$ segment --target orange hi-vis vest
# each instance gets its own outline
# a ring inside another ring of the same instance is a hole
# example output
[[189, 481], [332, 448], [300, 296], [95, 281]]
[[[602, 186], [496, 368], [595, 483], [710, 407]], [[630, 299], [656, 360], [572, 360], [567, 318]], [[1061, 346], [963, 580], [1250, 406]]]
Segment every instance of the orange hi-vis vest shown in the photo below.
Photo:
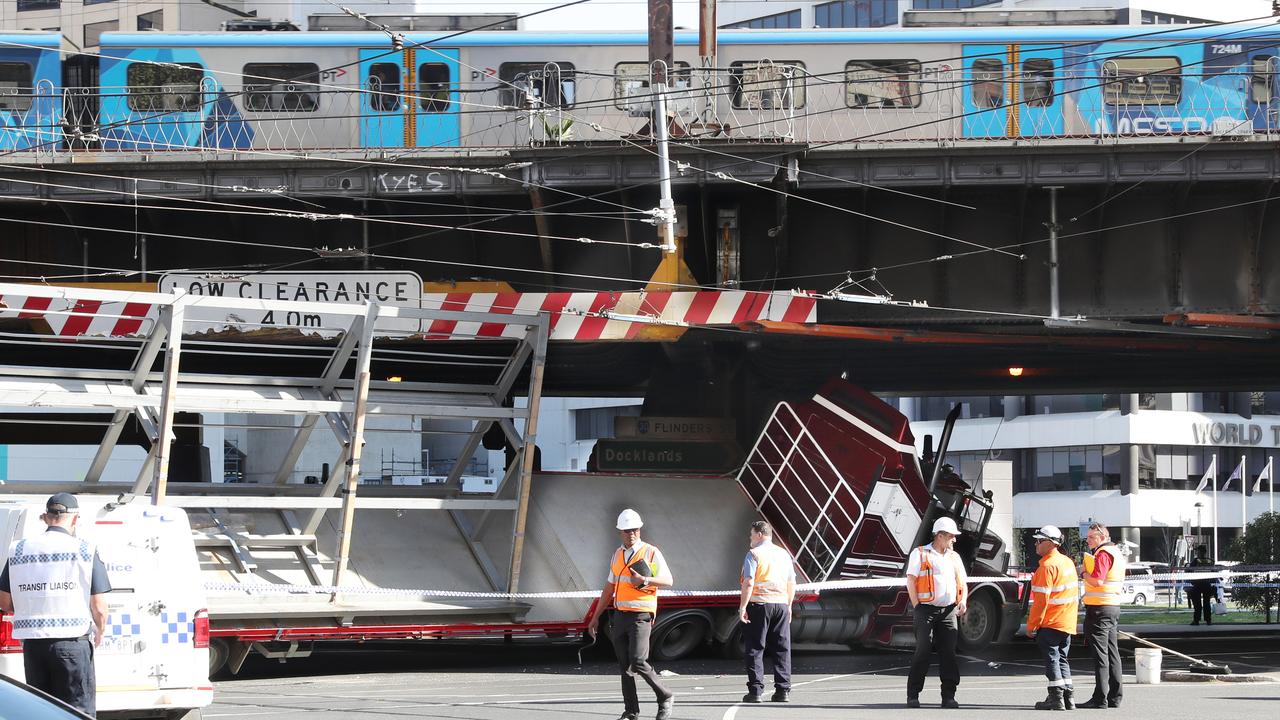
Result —
[[1027, 632], [1032, 633], [1041, 628], [1052, 628], [1068, 634], [1076, 634], [1079, 606], [1079, 579], [1072, 561], [1056, 549], [1047, 555], [1041, 558], [1039, 565], [1031, 580], [1031, 606], [1027, 621]]
[[794, 582], [793, 562], [789, 553], [784, 549], [769, 542], [765, 542], [749, 550], [750, 554], [754, 557], [756, 564], [750, 601], [754, 603], [787, 604], [789, 600], [788, 591]]
[[1085, 584], [1084, 602], [1085, 606], [1104, 606], [1119, 605], [1125, 576], [1125, 570], [1124, 561], [1115, 545], [1108, 543], [1097, 548], [1094, 554], [1084, 553], [1083, 564], [1086, 574], [1092, 574], [1095, 564], [1095, 554], [1105, 552], [1111, 557], [1112, 563], [1101, 585], [1093, 585]]
[[920, 560], [920, 573], [915, 582], [915, 589], [919, 602], [924, 603], [932, 602], [935, 598], [936, 582], [934, 578], [941, 575], [944, 571], [938, 569], [930, 560], [930, 546], [926, 545], [918, 548]]
[[[610, 580], [614, 585], [614, 609], [626, 612], [645, 612], [657, 614], [657, 587], [638, 588], [632, 585], [630, 578], [638, 574], [647, 577], [654, 577], [662, 574], [661, 568], [657, 567], [658, 552], [655, 547], [641, 541], [634, 548], [630, 564], [625, 561], [624, 548], [618, 548], [613, 557], [610, 569]], [[640, 562], [647, 563], [651, 571], [647, 574], [634, 572], [634, 568]]]

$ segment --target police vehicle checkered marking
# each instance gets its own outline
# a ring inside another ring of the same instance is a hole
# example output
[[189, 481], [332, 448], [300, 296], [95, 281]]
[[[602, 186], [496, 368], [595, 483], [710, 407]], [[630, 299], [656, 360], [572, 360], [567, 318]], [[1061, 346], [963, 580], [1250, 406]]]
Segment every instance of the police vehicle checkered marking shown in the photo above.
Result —
[[134, 636], [141, 635], [141, 625], [137, 623], [132, 622], [131, 615], [126, 613], [119, 616], [109, 616], [107, 624], [110, 636]]
[[188, 620], [188, 613], [184, 612], [176, 613], [161, 613], [161, 623], [164, 627], [161, 637], [161, 644], [190, 644], [194, 633], [194, 620]]

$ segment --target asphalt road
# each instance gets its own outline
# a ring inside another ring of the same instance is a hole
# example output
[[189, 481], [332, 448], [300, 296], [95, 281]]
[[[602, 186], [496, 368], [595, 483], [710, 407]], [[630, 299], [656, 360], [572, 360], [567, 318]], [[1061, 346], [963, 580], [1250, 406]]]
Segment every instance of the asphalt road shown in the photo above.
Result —
[[[252, 659], [239, 676], [215, 682], [215, 704], [205, 710], [203, 718], [272, 720], [296, 717], [373, 720], [397, 718], [439, 718], [470, 720], [577, 718], [611, 720], [622, 712], [617, 679], [611, 661], [596, 656], [579, 665], [573, 647], [466, 648], [402, 646], [341, 648], [285, 664]], [[904, 708], [907, 654], [903, 652], [805, 648], [796, 652], [793, 701], [786, 705], [740, 705], [745, 688], [738, 661], [699, 658], [660, 666], [677, 697], [675, 717], [687, 720], [830, 719], [861, 716], [926, 718], [939, 699], [936, 678], [931, 678], [922, 697], [924, 711]], [[1269, 719], [1280, 717], [1280, 683], [1218, 683], [1129, 684], [1121, 712], [1108, 711], [1107, 716], [1141, 719]], [[947, 717], [1020, 718], [1045, 694], [1044, 681], [1033, 645], [1022, 643], [963, 660], [958, 711], [947, 711]], [[1272, 673], [1280, 681], [1280, 641], [1276, 638], [1209, 637], [1172, 643], [1175, 648], [1203, 659], [1230, 664], [1237, 673]], [[1072, 655], [1080, 695], [1087, 696], [1092, 683], [1090, 664], [1079, 650]], [[643, 717], [652, 717], [656, 707], [642, 692]], [[1165, 669], [1186, 666], [1165, 655]], [[1127, 651], [1126, 672], [1133, 673], [1132, 653]]]

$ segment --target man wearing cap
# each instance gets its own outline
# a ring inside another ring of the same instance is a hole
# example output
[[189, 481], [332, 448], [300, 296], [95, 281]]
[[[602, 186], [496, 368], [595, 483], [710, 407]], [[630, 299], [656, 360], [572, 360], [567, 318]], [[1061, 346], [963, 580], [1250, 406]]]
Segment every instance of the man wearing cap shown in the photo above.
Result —
[[943, 708], [960, 708], [954, 696], [960, 679], [956, 650], [958, 635], [958, 618], [967, 610], [967, 575], [959, 555], [953, 548], [959, 530], [951, 517], [938, 518], [932, 527], [933, 542], [912, 550], [907, 562], [907, 596], [912, 606], [915, 635], [915, 649], [909, 674], [907, 690], [907, 707], [920, 708], [919, 694], [923, 689], [933, 650], [938, 654]]
[[639, 514], [630, 508], [618, 515], [616, 526], [621, 536], [622, 545], [613, 554], [608, 577], [588, 624], [587, 631], [594, 638], [597, 633], [600, 619], [605, 609], [611, 609], [610, 635], [621, 670], [621, 682], [624, 701], [624, 711], [618, 720], [638, 720], [640, 710], [635, 676], [642, 677], [655, 694], [658, 705], [656, 720], [669, 720], [675, 695], [661, 683], [656, 673], [648, 662], [650, 633], [657, 610], [657, 588], [673, 586], [673, 579], [662, 554], [658, 548], [640, 540], [640, 530], [643, 524]]
[[1048, 525], [1039, 529], [1034, 535], [1036, 552], [1040, 557], [1039, 565], [1031, 580], [1031, 605], [1026, 625], [1028, 636], [1034, 638], [1045, 657], [1045, 671], [1048, 682], [1047, 699], [1034, 705], [1037, 710], [1074, 710], [1072, 677], [1068, 657], [1072, 635], [1076, 632], [1079, 608], [1079, 579], [1073, 562], [1059, 551], [1064, 536], [1057, 526]]
[[105, 593], [111, 590], [106, 570], [93, 545], [74, 536], [79, 516], [77, 499], [69, 493], [56, 493], [48, 499], [45, 513], [39, 517], [48, 526], [44, 533], [17, 541], [9, 550], [5, 567], [0, 573], [0, 610], [13, 614], [14, 637], [22, 640], [26, 682], [92, 716], [96, 713], [96, 684], [93, 655], [95, 646], [101, 642], [108, 615]]

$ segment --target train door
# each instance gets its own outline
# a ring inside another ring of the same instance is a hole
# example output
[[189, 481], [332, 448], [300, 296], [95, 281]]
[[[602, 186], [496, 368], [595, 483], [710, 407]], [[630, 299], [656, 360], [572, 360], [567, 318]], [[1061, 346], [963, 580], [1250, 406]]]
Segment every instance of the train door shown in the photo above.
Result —
[[1277, 73], [1280, 69], [1280, 48], [1252, 48], [1248, 55], [1248, 68], [1249, 78], [1246, 113], [1252, 120], [1253, 129], [1259, 133], [1280, 128], [1280, 89], [1277, 85]]
[[964, 45], [962, 99], [964, 136], [974, 138], [1005, 137], [1045, 137], [1060, 136], [1064, 130], [1064, 118], [1061, 98], [1063, 50], [1014, 45]]
[[459, 52], [455, 49], [415, 48], [392, 53], [382, 50], [360, 49], [361, 107], [360, 129], [361, 145], [367, 147], [433, 147], [460, 145], [459, 98]]

